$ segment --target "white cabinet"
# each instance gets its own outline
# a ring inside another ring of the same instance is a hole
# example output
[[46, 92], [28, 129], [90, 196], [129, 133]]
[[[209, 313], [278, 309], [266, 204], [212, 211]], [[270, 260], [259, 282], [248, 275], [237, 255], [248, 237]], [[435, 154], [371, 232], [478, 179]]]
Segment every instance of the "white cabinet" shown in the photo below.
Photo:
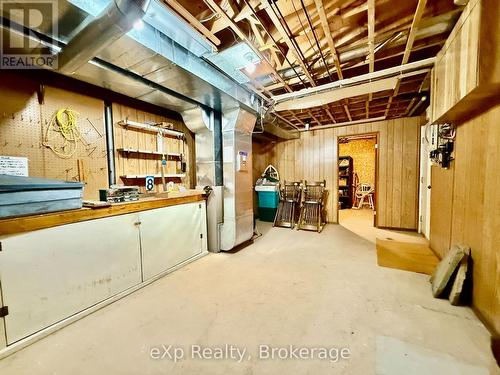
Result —
[[0, 348], [14, 343], [120, 293], [134, 290], [153, 277], [166, 273], [182, 263], [194, 259], [207, 251], [205, 202], [202, 201], [75, 223], [18, 234], [0, 237], [1, 246], [0, 257], [0, 299], [3, 295], [3, 305], [8, 307], [9, 313], [4, 319], [0, 318], [0, 335], [6, 337], [7, 343], [0, 341]]
[[1, 239], [2, 247], [0, 254], [0, 277], [4, 305], [8, 306], [10, 312], [5, 318], [7, 344], [10, 344], [129, 288], [141, 282], [139, 231], [137, 224], [138, 214], [130, 214], [102, 219], [93, 220], [9, 236]]
[[204, 202], [193, 203], [163, 208], [141, 212], [140, 217], [141, 244], [143, 267], [143, 279], [147, 280], [197, 255], [206, 250], [205, 207]]

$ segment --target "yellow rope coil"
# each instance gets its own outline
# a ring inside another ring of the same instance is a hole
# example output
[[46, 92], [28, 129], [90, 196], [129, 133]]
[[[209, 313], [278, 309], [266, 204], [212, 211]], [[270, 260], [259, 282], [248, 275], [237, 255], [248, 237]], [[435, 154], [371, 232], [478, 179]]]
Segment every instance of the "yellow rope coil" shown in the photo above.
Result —
[[[51, 149], [58, 157], [66, 159], [71, 158], [77, 150], [78, 142], [81, 138], [81, 135], [77, 120], [79, 114], [75, 111], [67, 108], [65, 109], [60, 109], [55, 112], [47, 128], [43, 145]], [[63, 146], [57, 147], [51, 143], [51, 135], [54, 132], [59, 133], [63, 140]]]

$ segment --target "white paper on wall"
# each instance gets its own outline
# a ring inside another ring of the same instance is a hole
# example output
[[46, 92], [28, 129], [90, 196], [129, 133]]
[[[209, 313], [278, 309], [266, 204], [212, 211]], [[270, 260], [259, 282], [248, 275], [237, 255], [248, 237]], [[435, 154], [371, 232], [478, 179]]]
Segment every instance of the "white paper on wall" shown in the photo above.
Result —
[[8, 175], [21, 176], [28, 176], [28, 157], [0, 156], [0, 174]]

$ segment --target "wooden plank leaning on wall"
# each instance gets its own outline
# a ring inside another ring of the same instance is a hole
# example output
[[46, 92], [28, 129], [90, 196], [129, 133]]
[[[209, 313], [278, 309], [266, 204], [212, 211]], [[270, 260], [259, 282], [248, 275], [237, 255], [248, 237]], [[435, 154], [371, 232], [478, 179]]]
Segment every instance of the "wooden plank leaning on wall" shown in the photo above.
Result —
[[328, 222], [337, 222], [337, 212], [338, 192], [336, 188], [338, 177], [338, 152], [337, 140], [338, 136], [374, 133], [378, 133], [379, 139], [378, 171], [377, 175], [378, 227], [400, 228], [417, 230], [418, 202], [419, 149], [419, 129], [424, 120], [420, 117], [413, 117], [325, 129], [301, 133], [301, 139], [292, 140], [276, 143], [274, 147], [260, 146], [260, 150], [266, 154], [257, 156], [257, 160], [269, 161], [279, 169], [281, 180], [311, 180], [325, 179], [329, 193], [327, 205]]

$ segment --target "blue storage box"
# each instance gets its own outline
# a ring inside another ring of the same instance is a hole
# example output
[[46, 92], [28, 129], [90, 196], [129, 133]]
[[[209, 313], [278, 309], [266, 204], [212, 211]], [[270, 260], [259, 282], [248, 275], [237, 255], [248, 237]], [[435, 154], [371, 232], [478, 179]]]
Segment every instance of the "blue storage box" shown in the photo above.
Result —
[[258, 205], [259, 207], [268, 208], [277, 208], [279, 204], [279, 193], [276, 191], [258, 191]]
[[70, 182], [41, 178], [18, 176], [0, 175], [0, 218], [37, 214], [82, 208], [83, 183], [79, 182]]

